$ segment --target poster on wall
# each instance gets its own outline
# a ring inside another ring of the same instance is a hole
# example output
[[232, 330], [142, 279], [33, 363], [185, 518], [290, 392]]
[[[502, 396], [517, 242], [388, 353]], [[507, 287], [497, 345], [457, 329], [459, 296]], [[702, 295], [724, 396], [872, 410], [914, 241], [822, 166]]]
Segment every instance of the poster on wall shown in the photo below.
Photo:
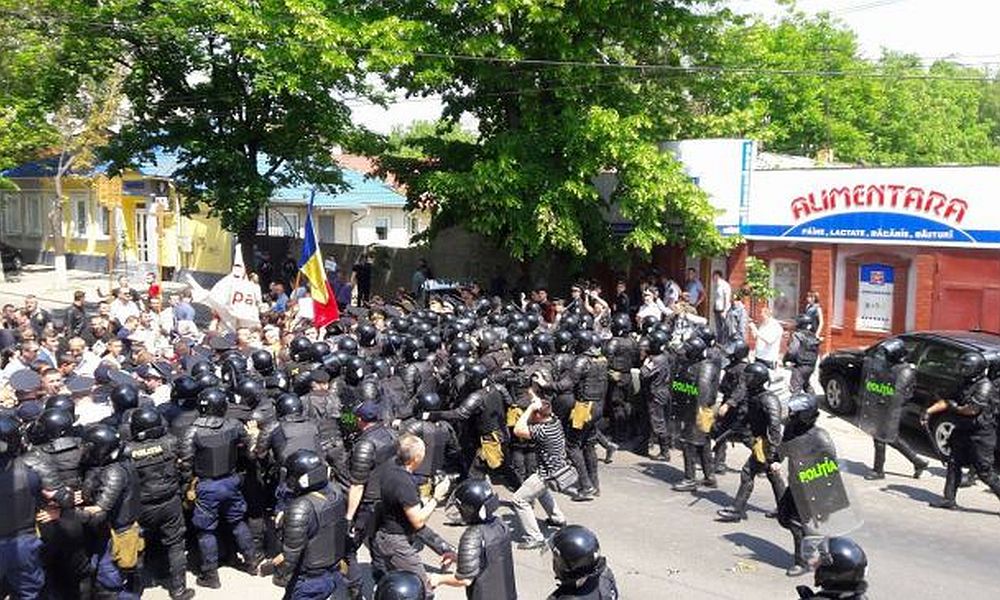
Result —
[[892, 328], [893, 299], [894, 287], [894, 268], [888, 265], [874, 263], [861, 265], [857, 304], [857, 316], [856, 329], [860, 330], [880, 332], [891, 332]]

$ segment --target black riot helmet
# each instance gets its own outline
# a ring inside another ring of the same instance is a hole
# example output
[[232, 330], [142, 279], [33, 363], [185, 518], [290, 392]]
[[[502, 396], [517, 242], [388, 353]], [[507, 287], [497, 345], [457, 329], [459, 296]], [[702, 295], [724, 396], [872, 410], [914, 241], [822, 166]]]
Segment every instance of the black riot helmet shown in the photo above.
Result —
[[533, 332], [538, 329], [541, 324], [542, 320], [539, 314], [535, 313], [528, 313], [524, 319], [528, 326], [528, 331]]
[[599, 542], [595, 534], [590, 530], [580, 525], [569, 525], [556, 532], [551, 541], [554, 574], [559, 581], [568, 582], [586, 577], [594, 573], [602, 565], [602, 559]]
[[385, 338], [382, 347], [382, 352], [383, 356], [390, 357], [396, 355], [405, 340], [404, 336], [395, 332], [390, 332]]
[[355, 356], [350, 358], [342, 367], [342, 374], [346, 383], [352, 386], [356, 386], [363, 380], [365, 373], [365, 363], [363, 359]]
[[68, 412], [75, 421], [76, 416], [75, 411], [75, 404], [71, 396], [60, 394], [48, 397], [44, 404], [44, 410], [56, 409]]
[[273, 356], [269, 351], [261, 349], [254, 351], [251, 355], [251, 362], [254, 370], [263, 375], [269, 375], [273, 373], [274, 369], [274, 360]]
[[649, 353], [655, 355], [662, 354], [669, 344], [669, 338], [666, 333], [658, 330], [653, 330], [646, 337], [648, 341], [648, 349]]
[[464, 339], [456, 339], [451, 344], [449, 350], [449, 355], [454, 356], [470, 356], [472, 352], [472, 347], [471, 343]]
[[737, 340], [730, 345], [728, 354], [730, 362], [740, 362], [746, 359], [749, 354], [749, 347], [744, 340]]
[[376, 586], [374, 600], [423, 600], [425, 596], [424, 586], [420, 577], [410, 571], [392, 571], [383, 576]]
[[424, 392], [417, 397], [414, 407], [414, 413], [419, 414], [417, 415], [427, 412], [432, 412], [441, 410], [442, 406], [442, 401], [439, 395], [434, 392]]
[[257, 379], [249, 378], [239, 383], [235, 390], [235, 394], [239, 399], [239, 403], [250, 408], [256, 408], [260, 401], [260, 399], [266, 395], [266, 389], [263, 383]]
[[579, 318], [581, 319], [580, 328], [587, 330], [593, 330], [595, 325], [595, 320], [593, 316], [589, 313], [585, 313]]
[[230, 370], [235, 370], [237, 373], [244, 374], [248, 371], [247, 359], [242, 353], [236, 350], [226, 352], [222, 359], [223, 367], [224, 372], [228, 366]]
[[198, 396], [198, 410], [200, 415], [205, 416], [215, 416], [220, 417], [225, 416], [228, 408], [228, 395], [223, 389], [216, 387], [212, 387], [201, 391]]
[[692, 336], [684, 343], [684, 353], [687, 360], [692, 363], [702, 360], [705, 356], [707, 346], [704, 340], [700, 337]]
[[521, 366], [530, 363], [534, 356], [534, 349], [530, 343], [526, 342], [520, 342], [512, 347], [512, 354], [513, 360], [516, 365]]
[[74, 421], [73, 417], [69, 412], [59, 409], [46, 409], [38, 418], [32, 428], [31, 438], [38, 443], [48, 443], [58, 438], [67, 436], [71, 433]]
[[758, 393], [764, 390], [769, 381], [770, 377], [768, 368], [763, 363], [755, 362], [746, 366], [741, 374], [748, 392], [752, 394]]
[[631, 317], [626, 313], [617, 313], [611, 317], [610, 329], [613, 336], [618, 337], [628, 334], [631, 330]]
[[485, 328], [480, 333], [480, 353], [496, 350], [500, 346], [502, 342], [500, 333], [496, 330], [491, 328]]
[[977, 352], [966, 352], [959, 358], [958, 369], [959, 373], [965, 381], [973, 381], [984, 375], [988, 367], [987, 362], [981, 353]]
[[518, 333], [512, 333], [507, 335], [504, 341], [504, 345], [509, 349], [512, 349], [519, 344], [524, 343], [527, 339], [524, 334]]
[[22, 442], [21, 431], [17, 421], [12, 417], [8, 415], [0, 415], [0, 456], [5, 458], [16, 456], [20, 453], [23, 445]]
[[545, 332], [538, 332], [532, 338], [532, 344], [535, 354], [542, 356], [547, 356], [555, 353], [555, 338], [551, 333]]
[[293, 361], [301, 362], [308, 360], [311, 354], [312, 344], [309, 339], [303, 336], [299, 336], [292, 339], [289, 345], [289, 354]]
[[190, 372], [191, 376], [196, 379], [206, 374], [214, 374], [214, 368], [208, 361], [199, 361], [190, 366]]
[[103, 466], [109, 464], [117, 459], [121, 444], [120, 436], [116, 428], [103, 423], [96, 423], [87, 427], [82, 434], [83, 444], [83, 451], [80, 462], [92, 466]]
[[153, 439], [157, 439], [165, 435], [166, 429], [159, 413], [154, 409], [150, 407], [142, 407], [133, 412], [130, 417], [129, 423], [132, 440], [140, 442]]
[[220, 386], [223, 382], [214, 373], [205, 373], [197, 378], [197, 381], [200, 391], [203, 390]]
[[301, 416], [304, 411], [303, 403], [298, 395], [291, 393], [283, 393], [276, 399], [275, 404], [276, 418], [281, 419], [292, 416]]
[[492, 521], [495, 512], [499, 505], [499, 499], [489, 482], [485, 479], [469, 478], [460, 484], [455, 490], [453, 497], [453, 501], [457, 507], [463, 524], [470, 525]]
[[110, 391], [109, 397], [116, 413], [121, 414], [128, 410], [136, 408], [139, 402], [139, 393], [137, 388], [130, 384], [119, 384]]
[[342, 364], [341, 360], [336, 353], [331, 353], [324, 357], [321, 362], [323, 369], [325, 369], [331, 378], [335, 378], [339, 376], [341, 372]]
[[405, 317], [397, 317], [390, 320], [388, 325], [391, 330], [400, 333], [408, 333], [411, 324], [409, 319]]
[[696, 329], [696, 334], [705, 344], [706, 348], [715, 344], [716, 340], [716, 335], [712, 328], [707, 325], [701, 325]]
[[882, 343], [881, 349], [887, 361], [891, 364], [897, 364], [903, 362], [907, 356], [907, 350], [903, 341], [897, 338], [891, 338]]
[[574, 313], [570, 313], [563, 316], [560, 321], [560, 327], [573, 332], [579, 329], [581, 325], [580, 317]]
[[366, 322], [358, 325], [355, 332], [357, 337], [357, 341], [361, 347], [369, 348], [375, 346], [378, 332], [375, 326], [372, 323]]
[[566, 329], [559, 329], [554, 336], [554, 343], [556, 351], [560, 353], [567, 353], [571, 351], [574, 338], [572, 332]]
[[288, 488], [298, 495], [322, 489], [329, 483], [329, 477], [327, 463], [317, 455], [314, 451], [306, 449], [299, 449], [286, 458], [284, 465], [286, 473], [285, 481]]
[[451, 356], [449, 359], [449, 367], [450, 373], [454, 376], [464, 371], [466, 367], [476, 363], [474, 358], [463, 356]]
[[518, 334], [527, 334], [532, 330], [527, 320], [518, 315], [518, 318], [509, 323], [507, 328], [508, 332]]
[[647, 316], [642, 319], [640, 327], [642, 333], [647, 334], [661, 321], [659, 319], [653, 316]]
[[423, 321], [417, 321], [411, 329], [411, 334], [418, 336], [424, 336], [432, 332], [434, 328], [433, 324]]
[[408, 337], [404, 342], [401, 350], [403, 359], [409, 363], [416, 362], [424, 358], [424, 348], [422, 340], [417, 337]]
[[815, 323], [813, 319], [809, 316], [805, 314], [801, 314], [796, 317], [795, 326], [796, 330], [806, 331], [813, 332], [815, 327]]
[[582, 329], [575, 332], [574, 337], [574, 348], [576, 352], [581, 354], [590, 350], [594, 347], [595, 341], [594, 335], [590, 330]]
[[832, 537], [827, 539], [821, 552], [820, 563], [815, 572], [815, 584], [825, 591], [864, 592], [867, 587], [865, 580], [868, 562], [866, 555], [862, 548], [850, 538], [842, 537]]
[[437, 352], [441, 348], [442, 344], [441, 336], [433, 332], [423, 335], [423, 344], [427, 352]]
[[187, 375], [182, 375], [173, 381], [171, 389], [171, 400], [180, 407], [189, 410], [196, 407], [196, 399], [201, 388], [195, 379]]
[[788, 401], [788, 427], [801, 433], [812, 427], [815, 423], [819, 415], [819, 406], [817, 398], [814, 395], [806, 393], [799, 393], [791, 396]]
[[391, 377], [393, 374], [393, 367], [389, 360], [383, 357], [375, 357], [369, 361], [370, 370], [380, 379], [385, 379]]
[[482, 364], [478, 362], [466, 367], [465, 372], [466, 376], [464, 388], [466, 393], [470, 393], [476, 390], [482, 389], [488, 381], [489, 375], [488, 369]]
[[358, 354], [359, 344], [354, 338], [344, 336], [337, 339], [336, 346], [337, 351], [346, 353], [350, 355]]
[[475, 301], [473, 308], [477, 316], [482, 317], [487, 315], [490, 311], [492, 307], [489, 299], [485, 298], [480, 298]]
[[317, 341], [312, 343], [310, 352], [312, 360], [317, 362], [321, 361], [326, 355], [330, 354], [332, 350], [330, 344], [324, 341]]

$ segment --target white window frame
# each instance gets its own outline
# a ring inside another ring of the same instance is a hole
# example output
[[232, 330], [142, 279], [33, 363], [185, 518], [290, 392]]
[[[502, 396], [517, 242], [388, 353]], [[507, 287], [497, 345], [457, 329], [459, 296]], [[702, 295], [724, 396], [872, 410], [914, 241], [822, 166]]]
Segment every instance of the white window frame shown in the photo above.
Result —
[[799, 300], [801, 293], [802, 262], [798, 260], [777, 258], [770, 261], [770, 281], [772, 288], [776, 289], [775, 282], [775, 273], [779, 265], [795, 265], [797, 276], [795, 282], [795, 296], [789, 299], [792, 303], [793, 308], [790, 315], [779, 315], [775, 307], [775, 303], [781, 299], [776, 295], [769, 301], [769, 305], [772, 311], [773, 316], [780, 321], [793, 321], [800, 311]]
[[284, 237], [297, 238], [302, 227], [299, 213], [294, 211], [285, 212], [279, 209], [271, 208], [268, 217], [268, 235], [271, 237]]
[[[21, 195], [23, 201], [24, 219], [24, 234], [34, 236], [40, 236], [42, 232], [42, 194], [34, 192], [32, 193], [25, 193]], [[31, 218], [32, 214], [32, 210], [34, 210], [34, 219]]]
[[[89, 230], [89, 216], [90, 209], [87, 197], [71, 196], [72, 217], [70, 221], [72, 237], [78, 239], [83, 239], [87, 237]], [[83, 212], [82, 230], [81, 232], [80, 209], [82, 206]]]
[[420, 231], [420, 222], [419, 218], [415, 215], [408, 215], [407, 220], [407, 229], [408, 235], [412, 236], [417, 235]]
[[95, 238], [103, 240], [110, 239], [112, 213], [110, 209], [106, 206], [96, 203], [95, 208], [94, 219], [97, 227], [96, 228]]
[[[380, 241], [384, 241], [388, 239], [391, 228], [391, 218], [387, 216], [376, 217], [374, 221], [374, 228], [376, 239]], [[379, 233], [381, 223], [384, 223], [384, 236]]]

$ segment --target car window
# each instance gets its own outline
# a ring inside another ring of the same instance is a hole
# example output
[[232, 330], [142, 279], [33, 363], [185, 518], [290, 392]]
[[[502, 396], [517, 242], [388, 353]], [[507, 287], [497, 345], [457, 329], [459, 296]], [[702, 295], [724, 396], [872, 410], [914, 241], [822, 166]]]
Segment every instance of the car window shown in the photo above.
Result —
[[923, 372], [929, 374], [944, 377], [952, 377], [956, 371], [956, 364], [959, 358], [963, 353], [962, 349], [957, 347], [933, 342], [929, 342], [923, 354], [920, 358], [918, 365], [918, 369]]
[[916, 363], [920, 357], [920, 354], [923, 349], [923, 345], [922, 340], [915, 338], [903, 336], [899, 338], [903, 343], [907, 351], [907, 360], [912, 363]]

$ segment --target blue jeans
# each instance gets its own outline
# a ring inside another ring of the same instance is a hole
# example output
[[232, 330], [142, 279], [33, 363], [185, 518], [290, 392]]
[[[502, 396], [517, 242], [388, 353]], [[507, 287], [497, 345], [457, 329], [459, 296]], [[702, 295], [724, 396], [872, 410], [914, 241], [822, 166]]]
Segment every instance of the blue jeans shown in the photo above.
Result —
[[247, 505], [240, 489], [240, 478], [235, 474], [224, 478], [199, 480], [196, 489], [196, 502], [191, 522], [197, 530], [198, 543], [202, 558], [202, 572], [208, 572], [218, 568], [218, 547], [215, 533], [221, 516], [230, 526], [237, 546], [245, 561], [252, 561], [256, 559], [256, 553], [251, 532], [245, 520]]
[[294, 576], [286, 588], [284, 600], [325, 600], [333, 594], [341, 580], [340, 573], [332, 569], [328, 572], [313, 576]]
[[112, 545], [110, 537], [105, 544], [104, 549], [100, 555], [94, 559], [96, 563], [96, 583], [101, 589], [116, 593], [118, 600], [139, 600], [141, 596], [141, 590], [138, 586], [139, 579], [137, 571], [123, 572], [112, 560]]
[[32, 600], [39, 598], [45, 583], [45, 573], [41, 566], [40, 553], [42, 542], [35, 534], [24, 534], [0, 539], [0, 583], [10, 591], [13, 597], [22, 600]]

